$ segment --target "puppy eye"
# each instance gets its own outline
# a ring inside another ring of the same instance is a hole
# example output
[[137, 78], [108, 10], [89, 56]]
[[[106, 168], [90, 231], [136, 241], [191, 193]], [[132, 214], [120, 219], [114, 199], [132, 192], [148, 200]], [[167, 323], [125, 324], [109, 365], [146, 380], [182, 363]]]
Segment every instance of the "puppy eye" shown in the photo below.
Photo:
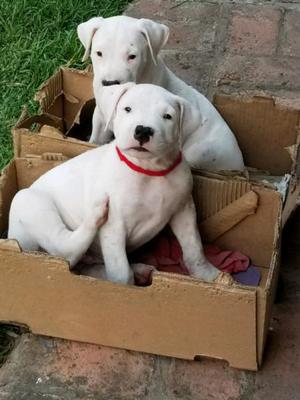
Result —
[[125, 110], [128, 114], [131, 110], [131, 107], [125, 107]]
[[171, 120], [172, 118], [172, 116], [171, 115], [167, 113], [168, 114], [164, 114], [163, 117], [165, 119]]
[[129, 55], [128, 58], [130, 60], [132, 60], [136, 58], [136, 55], [132, 54], [133, 55]]
[[102, 52], [101, 51], [97, 51], [97, 55], [100, 57], [102, 57]]

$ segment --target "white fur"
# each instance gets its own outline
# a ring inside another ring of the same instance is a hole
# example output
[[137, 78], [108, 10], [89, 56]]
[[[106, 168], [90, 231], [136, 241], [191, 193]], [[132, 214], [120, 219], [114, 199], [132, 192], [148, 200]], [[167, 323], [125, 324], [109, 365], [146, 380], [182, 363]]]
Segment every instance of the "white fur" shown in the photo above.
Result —
[[[229, 127], [215, 108], [204, 96], [174, 75], [167, 67], [158, 54], [168, 40], [169, 30], [167, 26], [147, 19], [137, 19], [125, 16], [117, 16], [109, 18], [93, 18], [78, 26], [78, 35], [85, 48], [84, 60], [90, 55], [93, 63], [94, 77], [93, 85], [97, 104], [93, 118], [93, 129], [90, 141], [94, 143], [103, 144], [107, 142], [111, 136], [109, 130], [105, 129], [106, 123], [102, 110], [102, 106], [97, 100], [102, 87], [102, 80], [124, 82], [149, 83], [161, 86], [173, 93], [184, 98], [192, 104], [198, 112], [194, 114], [193, 129], [186, 130], [183, 140], [183, 152], [189, 164], [195, 168], [215, 170], [244, 170], [244, 164], [242, 155], [235, 137]], [[129, 55], [135, 55], [136, 59], [130, 60]], [[139, 100], [148, 102], [145, 97]], [[102, 54], [101, 58], [98, 54], [100, 50]]]
[[[185, 263], [192, 275], [209, 281], [215, 279], [219, 271], [208, 262], [204, 256], [200, 237], [197, 228], [195, 207], [191, 196], [192, 186], [192, 177], [189, 166], [184, 160], [170, 173], [162, 177], [145, 175], [132, 170], [120, 160], [116, 150], [116, 144], [128, 159], [145, 169], [158, 170], [168, 168], [178, 158], [179, 150], [180, 124], [189, 107], [188, 103], [162, 88], [152, 85], [136, 85], [129, 83], [103, 88], [102, 95], [107, 99], [103, 111], [107, 119], [111, 119], [116, 138], [113, 142], [86, 152], [64, 163], [49, 171], [32, 184], [30, 188], [19, 191], [12, 202], [9, 219], [9, 238], [17, 239], [24, 250], [38, 250], [42, 248], [51, 254], [64, 257], [69, 261], [71, 266], [75, 265], [90, 246], [105, 261], [105, 277], [113, 281], [124, 283], [132, 283], [132, 270], [128, 262], [126, 252], [135, 249], [151, 239], [168, 223], [182, 246]], [[147, 142], [142, 145], [133, 137], [137, 125], [151, 127], [154, 133]], [[109, 212], [107, 222], [98, 230], [99, 225], [104, 222], [107, 206], [107, 197], [109, 197]], [[147, 96], [147, 104], [139, 100], [141, 95]], [[163, 118], [167, 112], [172, 119]], [[138, 151], [139, 147], [144, 147], [144, 152]], [[130, 112], [126, 111], [127, 106], [131, 108]]]

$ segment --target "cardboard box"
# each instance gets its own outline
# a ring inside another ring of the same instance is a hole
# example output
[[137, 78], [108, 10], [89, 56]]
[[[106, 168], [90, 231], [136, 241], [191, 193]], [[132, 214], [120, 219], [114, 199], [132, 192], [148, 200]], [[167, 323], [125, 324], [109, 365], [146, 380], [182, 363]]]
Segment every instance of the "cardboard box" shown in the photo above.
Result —
[[[71, 274], [67, 262], [63, 259], [39, 253], [22, 252], [15, 240], [0, 240], [0, 305], [0, 320], [25, 324], [35, 333], [45, 335], [188, 359], [198, 359], [201, 355], [227, 360], [232, 367], [256, 370], [261, 363], [269, 322], [278, 271], [282, 199], [277, 191], [239, 179], [210, 178], [194, 175], [194, 196], [200, 225], [251, 190], [257, 193], [259, 201], [256, 213], [245, 218], [217, 239], [215, 243], [225, 248], [238, 250], [250, 256], [254, 264], [259, 266], [262, 277], [259, 287], [207, 283], [183, 276], [166, 273], [155, 273], [151, 287], [126, 286]], [[37, 177], [60, 162], [60, 155], [50, 154], [41, 156], [16, 158], [3, 170], [0, 181], [0, 228], [2, 234], [6, 229], [10, 204], [13, 197], [19, 189], [29, 186]]]
[[[250, 256], [263, 273], [259, 288], [210, 284], [186, 277], [156, 272], [151, 286], [145, 288], [124, 286], [71, 274], [65, 260], [40, 254], [21, 252], [15, 241], [3, 241], [0, 246], [0, 299], [1, 303], [0, 320], [11, 321], [27, 324], [35, 333], [189, 359], [207, 356], [227, 360], [232, 367], [256, 370], [261, 363], [268, 329], [279, 266], [281, 227], [295, 207], [299, 191], [298, 179], [299, 139], [299, 111], [281, 106], [274, 99], [257, 97], [253, 98], [224, 96], [216, 96], [215, 104], [237, 136], [250, 172], [237, 177], [234, 173], [212, 173], [194, 171], [194, 196], [198, 212], [200, 227], [211, 218], [218, 219], [220, 213], [251, 190], [258, 194], [259, 200], [256, 213], [241, 220], [215, 241], [221, 247], [240, 251]], [[3, 172], [1, 180], [1, 212], [0, 225], [2, 233], [6, 228], [9, 205], [13, 195], [19, 189], [27, 186], [42, 173], [49, 169], [63, 157], [73, 157], [94, 146], [67, 136], [73, 134], [77, 138], [88, 135], [93, 107], [92, 76], [90, 72], [62, 68], [46, 82], [36, 96], [41, 106], [41, 115], [28, 118], [24, 112], [13, 131], [15, 158]]]

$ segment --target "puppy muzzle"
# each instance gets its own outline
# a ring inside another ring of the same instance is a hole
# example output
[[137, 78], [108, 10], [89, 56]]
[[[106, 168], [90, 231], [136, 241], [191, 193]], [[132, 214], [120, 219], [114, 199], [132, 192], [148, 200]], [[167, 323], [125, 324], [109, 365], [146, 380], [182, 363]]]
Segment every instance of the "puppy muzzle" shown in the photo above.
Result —
[[120, 83], [120, 81], [118, 80], [109, 81], [107, 80], [102, 80], [102, 85], [104, 86], [119, 85]]
[[149, 127], [141, 126], [143, 125], [137, 125], [135, 129], [134, 137], [139, 143], [141, 147], [144, 143], [150, 142], [149, 141], [151, 136], [152, 137], [154, 135], [154, 131], [153, 128]]

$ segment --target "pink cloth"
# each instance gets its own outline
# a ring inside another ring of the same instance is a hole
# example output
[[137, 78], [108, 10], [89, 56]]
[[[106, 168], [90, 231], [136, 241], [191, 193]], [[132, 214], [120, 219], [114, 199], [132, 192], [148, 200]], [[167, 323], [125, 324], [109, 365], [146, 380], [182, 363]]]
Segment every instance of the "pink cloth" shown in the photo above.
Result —
[[[141, 263], [151, 265], [155, 267], [160, 271], [167, 272], [171, 272], [180, 274], [189, 275], [189, 273], [183, 261], [181, 248], [175, 236], [169, 231], [165, 230], [152, 240], [134, 252], [130, 256], [130, 263]], [[231, 273], [235, 273], [247, 270], [250, 264], [249, 258], [241, 253], [236, 251], [222, 250], [216, 246], [212, 245], [204, 245], [204, 251], [205, 255], [210, 262], [221, 271]]]
[[236, 251], [226, 250], [222, 250], [216, 246], [212, 245], [204, 245], [204, 252], [206, 257], [212, 264], [223, 272], [234, 273], [245, 271], [247, 270], [250, 264], [250, 259], [246, 256], [241, 253]]

